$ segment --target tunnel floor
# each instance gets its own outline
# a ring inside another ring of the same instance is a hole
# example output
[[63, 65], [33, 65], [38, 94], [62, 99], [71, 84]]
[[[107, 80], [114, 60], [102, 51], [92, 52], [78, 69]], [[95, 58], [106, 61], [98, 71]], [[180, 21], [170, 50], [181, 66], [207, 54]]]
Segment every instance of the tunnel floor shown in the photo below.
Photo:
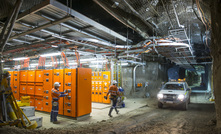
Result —
[[59, 117], [65, 125], [60, 124], [56, 124], [56, 126], [50, 126], [48, 122], [47, 127], [43, 127], [39, 129], [34, 130], [30, 130], [20, 129], [13, 127], [8, 127], [0, 128], [0, 132], [8, 134], [31, 133], [57, 133], [61, 134], [76, 133], [95, 133], [106, 134], [111, 133], [122, 134], [126, 133], [131, 134], [137, 133], [138, 134], [146, 134], [144, 133], [153, 134], [203, 134], [212, 134], [217, 133], [215, 128], [216, 124], [215, 117], [215, 110], [214, 103], [207, 100], [209, 99], [205, 99], [205, 94], [192, 94], [191, 98], [191, 102], [187, 111], [182, 111], [181, 109], [174, 107], [165, 107], [162, 109], [157, 109], [157, 102], [156, 98], [146, 98], [135, 100], [137, 99], [128, 99], [127, 103], [129, 108], [120, 109], [121, 113], [117, 115], [113, 112], [114, 117], [112, 118], [107, 117], [107, 114], [109, 107], [104, 107], [104, 109], [95, 110], [93, 109], [92, 115], [93, 115], [90, 119], [83, 121], [76, 121], [68, 122], [69, 119], [66, 119], [66, 117]]

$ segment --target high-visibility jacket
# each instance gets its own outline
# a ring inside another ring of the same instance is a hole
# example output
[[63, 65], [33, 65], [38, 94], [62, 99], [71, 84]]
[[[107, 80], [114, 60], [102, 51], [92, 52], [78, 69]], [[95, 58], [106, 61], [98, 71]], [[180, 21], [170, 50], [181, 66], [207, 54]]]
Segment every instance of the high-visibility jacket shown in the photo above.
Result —
[[60, 97], [61, 93], [56, 89], [54, 87], [51, 91], [52, 99], [54, 101], [58, 101]]
[[117, 86], [113, 85], [111, 85], [109, 89], [109, 92], [111, 96], [115, 96], [119, 95], [119, 92]]

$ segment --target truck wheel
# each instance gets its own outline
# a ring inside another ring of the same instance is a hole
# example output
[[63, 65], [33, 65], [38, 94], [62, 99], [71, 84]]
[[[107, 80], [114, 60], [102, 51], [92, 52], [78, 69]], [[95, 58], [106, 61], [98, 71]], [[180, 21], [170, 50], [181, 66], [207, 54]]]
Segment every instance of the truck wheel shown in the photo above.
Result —
[[186, 102], [182, 105], [182, 108], [185, 112], [188, 108], [188, 101]]
[[163, 108], [163, 104], [160, 102], [158, 102], [158, 108]]

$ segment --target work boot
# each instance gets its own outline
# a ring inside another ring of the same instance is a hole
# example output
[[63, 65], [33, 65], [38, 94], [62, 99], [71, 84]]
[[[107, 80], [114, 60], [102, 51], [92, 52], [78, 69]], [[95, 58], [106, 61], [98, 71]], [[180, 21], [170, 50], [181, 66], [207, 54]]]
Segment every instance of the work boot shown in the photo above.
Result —
[[117, 115], [119, 112], [119, 110], [117, 110], [116, 106], [115, 109]]
[[113, 108], [111, 107], [108, 115], [111, 117], [112, 117], [111, 112], [112, 114]]
[[53, 124], [60, 124], [60, 122], [58, 121], [54, 121]]

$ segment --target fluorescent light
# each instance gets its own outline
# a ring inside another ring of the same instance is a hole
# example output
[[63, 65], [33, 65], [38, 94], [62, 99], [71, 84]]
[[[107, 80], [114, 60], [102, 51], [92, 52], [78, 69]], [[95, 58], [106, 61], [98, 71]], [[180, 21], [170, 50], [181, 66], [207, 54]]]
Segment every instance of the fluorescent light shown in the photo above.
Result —
[[3, 68], [7, 70], [11, 68]]
[[101, 60], [97, 61], [91, 61], [91, 63], [100, 63], [107, 62], [107, 60]]
[[1, 60], [2, 63], [5, 61]]
[[17, 61], [22, 60], [28, 59], [28, 57], [21, 57], [19, 58], [14, 58], [13, 60]]
[[54, 56], [61, 55], [60, 51], [59, 53], [51, 53], [39, 55], [42, 57], [47, 57]]
[[69, 65], [77, 65], [77, 63], [69, 63]]
[[24, 36], [36, 39], [43, 41], [45, 40], [45, 39], [38, 37], [30, 35], [26, 35]]
[[30, 64], [30, 66], [37, 66], [39, 64], [37, 63], [32, 63], [34, 64]]
[[12, 40], [23, 43], [32, 44], [29, 42], [17, 39], [12, 39]]
[[53, 45], [50, 46], [56, 48], [59, 46]]
[[92, 61], [101, 60], [105, 60], [102, 58], [91, 58], [89, 59], [80, 59], [80, 61]]
[[103, 68], [102, 67], [102, 65], [89, 65], [89, 67]]
[[[124, 66], [128, 65], [128, 63], [121, 63], [122, 66]], [[119, 65], [120, 65], [120, 64], [119, 63]]]

